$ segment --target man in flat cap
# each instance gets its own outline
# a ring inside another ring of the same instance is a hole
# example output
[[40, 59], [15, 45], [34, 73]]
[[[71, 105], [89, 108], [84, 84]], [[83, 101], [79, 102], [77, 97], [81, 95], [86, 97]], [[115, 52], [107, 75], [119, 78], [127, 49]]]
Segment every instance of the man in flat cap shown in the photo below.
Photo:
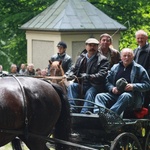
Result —
[[[57, 44], [58, 49], [58, 53], [53, 55], [50, 59], [51, 62], [57, 61], [61, 61], [62, 63], [62, 67], [64, 71], [64, 73], [68, 71], [72, 65], [73, 61], [72, 63], [72, 59], [71, 56], [70, 56], [66, 53], [67, 45], [65, 42], [61, 41]], [[48, 66], [48, 73], [50, 76], [50, 63]]]
[[68, 75], [71, 76], [76, 75], [74, 76], [79, 77], [81, 78], [80, 83], [77, 81], [76, 81], [68, 87], [68, 97], [71, 101], [70, 100], [71, 110], [73, 112], [90, 113], [91, 109], [87, 107], [94, 106], [90, 103], [86, 102], [84, 102], [82, 109], [80, 110], [74, 107], [75, 106], [78, 104], [73, 100], [76, 98], [82, 98], [89, 101], [94, 102], [95, 96], [98, 92], [100, 92], [104, 91], [104, 89], [105, 77], [106, 77], [109, 64], [109, 63], [106, 57], [101, 54], [100, 53], [98, 50], [99, 41], [97, 39], [93, 38], [90, 38], [86, 40], [85, 44], [85, 48], [78, 57], [76, 62], [74, 66], [69, 70]]

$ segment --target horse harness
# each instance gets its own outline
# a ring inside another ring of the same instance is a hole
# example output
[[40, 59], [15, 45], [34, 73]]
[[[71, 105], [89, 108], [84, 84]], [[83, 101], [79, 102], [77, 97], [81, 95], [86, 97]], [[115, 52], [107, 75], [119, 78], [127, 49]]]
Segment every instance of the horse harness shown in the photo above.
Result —
[[[7, 75], [9, 74], [1, 74], [0, 77], [10, 76], [14, 78], [18, 83], [22, 93], [24, 105], [23, 109], [24, 107], [24, 117], [25, 115], [24, 119], [25, 127], [24, 132], [25, 138], [28, 138], [28, 124], [27, 109], [27, 102], [25, 94], [24, 88], [22, 84], [19, 80], [15, 75], [11, 74]], [[0, 132], [7, 132], [11, 130], [0, 129]], [[15, 130], [13, 131], [11, 132], [18, 132]]]
[[26, 140], [27, 139], [29, 135], [30, 136], [37, 138], [41, 138], [40, 139], [45, 141], [49, 143], [46, 143], [47, 147], [49, 148], [48, 144], [49, 145], [50, 145], [49, 142], [52, 143], [57, 143], [66, 145], [80, 148], [91, 150], [97, 150], [97, 149], [86, 146], [85, 146], [75, 143], [69, 141], [65, 141], [60, 139], [55, 138], [47, 137], [41, 135], [35, 134], [28, 132], [28, 124], [27, 109], [27, 102], [25, 94], [24, 88], [22, 84], [18, 79], [16, 76], [17, 75], [5, 74], [1, 74], [0, 77], [11, 76], [17, 81], [21, 90], [23, 96], [24, 106], [24, 112], [25, 116], [24, 120], [25, 126], [25, 130], [23, 131], [17, 130], [1, 129], [0, 130], [1, 133], [16, 134], [25, 135]]

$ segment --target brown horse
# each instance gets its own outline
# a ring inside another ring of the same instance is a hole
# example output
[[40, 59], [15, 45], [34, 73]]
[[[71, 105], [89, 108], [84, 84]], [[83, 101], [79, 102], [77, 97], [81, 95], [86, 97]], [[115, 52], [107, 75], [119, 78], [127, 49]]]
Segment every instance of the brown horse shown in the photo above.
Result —
[[[64, 140], [68, 140], [70, 133], [70, 113], [69, 104], [67, 99], [59, 85], [51, 84], [43, 80], [30, 77], [21, 77], [9, 76], [3, 77], [3, 75], [0, 79], [0, 147], [12, 141], [15, 137], [19, 137], [27, 146], [31, 150], [48, 150], [45, 144], [47, 142], [38, 137], [41, 136], [47, 137], [54, 132], [55, 137]], [[55, 147], [58, 150], [66, 150], [67, 148], [63, 145], [59, 145]], [[39, 136], [33, 136], [31, 134]]]
[[66, 78], [64, 76], [64, 71], [62, 67], [62, 61], [53, 61], [55, 62], [49, 61], [50, 67], [50, 77], [52, 82], [55, 83], [59, 84], [63, 89], [63, 90], [66, 95], [67, 92], [67, 88], [66, 90], [68, 82]]

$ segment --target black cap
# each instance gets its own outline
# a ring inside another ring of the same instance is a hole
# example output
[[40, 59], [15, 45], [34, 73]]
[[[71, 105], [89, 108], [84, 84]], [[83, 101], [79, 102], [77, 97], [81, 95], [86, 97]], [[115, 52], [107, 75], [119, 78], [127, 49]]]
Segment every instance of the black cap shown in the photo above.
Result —
[[58, 43], [57, 46], [58, 47], [62, 46], [63, 48], [67, 48], [67, 47], [66, 43], [65, 43], [61, 41], [61, 42]]
[[121, 92], [124, 92], [124, 90], [126, 86], [128, 83], [126, 80], [127, 79], [121, 78], [116, 81], [116, 85], [117, 89]]

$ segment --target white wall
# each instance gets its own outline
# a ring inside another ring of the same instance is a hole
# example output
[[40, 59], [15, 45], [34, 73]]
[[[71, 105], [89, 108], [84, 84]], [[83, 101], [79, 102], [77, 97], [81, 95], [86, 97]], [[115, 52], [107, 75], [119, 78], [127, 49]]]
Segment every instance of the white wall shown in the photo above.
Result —
[[[65, 32], [59, 33], [61, 32], [35, 31], [28, 31], [26, 32], [27, 46], [27, 63], [33, 63], [35, 67], [36, 70], [36, 68], [40, 68], [42, 69], [48, 66], [48, 61], [53, 54], [57, 53], [57, 45], [59, 41], [62, 41], [66, 42], [67, 46], [67, 52], [72, 58], [75, 63], [75, 61], [78, 55], [85, 47], [85, 42], [87, 38], [93, 37], [97, 38], [99, 41], [99, 36], [104, 33], [107, 33], [111, 35], [114, 33], [103, 31], [105, 32]], [[120, 34], [115, 34], [117, 35], [113, 36], [113, 45], [115, 49], [118, 49], [119, 45]]]

